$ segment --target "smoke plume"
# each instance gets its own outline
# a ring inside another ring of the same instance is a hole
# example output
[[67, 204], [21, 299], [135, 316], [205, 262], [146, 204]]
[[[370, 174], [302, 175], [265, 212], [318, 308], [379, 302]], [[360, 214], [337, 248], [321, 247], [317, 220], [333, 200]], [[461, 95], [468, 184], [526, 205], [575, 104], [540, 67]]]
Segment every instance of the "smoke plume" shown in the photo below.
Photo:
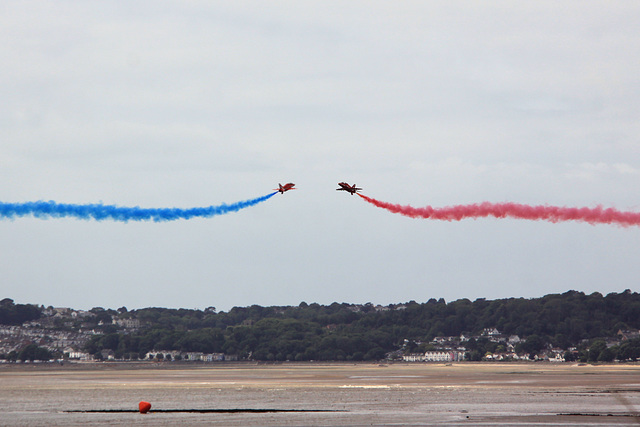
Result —
[[152, 221], [159, 222], [200, 217], [206, 218], [238, 211], [267, 200], [278, 192], [273, 193], [253, 199], [230, 204], [223, 204], [216, 206], [188, 208], [156, 208], [122, 207], [113, 205], [93, 204], [80, 205], [76, 204], [62, 204], [52, 201], [43, 201], [19, 203], [6, 203], [0, 202], [0, 218], [11, 218], [27, 216], [31, 215], [40, 219], [71, 217], [88, 220], [92, 219], [100, 221], [105, 220], [110, 220], [126, 222], [131, 221]]
[[410, 206], [404, 206], [380, 201], [357, 193], [361, 198], [374, 205], [392, 212], [414, 218], [420, 218], [450, 221], [458, 221], [469, 218], [483, 218], [487, 217], [500, 218], [511, 218], [531, 220], [542, 220], [554, 223], [568, 221], [586, 222], [593, 225], [598, 224], [615, 224], [623, 227], [636, 226], [640, 225], [640, 213], [620, 211], [614, 208], [605, 208], [598, 206], [593, 208], [583, 207], [561, 207], [545, 205], [534, 206], [515, 203], [496, 203], [484, 202], [476, 204], [458, 205], [448, 207], [436, 208], [429, 206], [417, 208]]

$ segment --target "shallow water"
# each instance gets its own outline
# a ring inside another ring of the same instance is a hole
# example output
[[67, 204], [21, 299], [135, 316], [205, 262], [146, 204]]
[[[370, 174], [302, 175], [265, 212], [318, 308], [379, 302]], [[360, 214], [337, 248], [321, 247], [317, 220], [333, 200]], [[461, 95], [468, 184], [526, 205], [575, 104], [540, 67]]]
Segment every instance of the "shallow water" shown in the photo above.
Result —
[[[122, 365], [112, 364], [49, 366], [0, 366], [0, 426], [146, 425], [160, 426], [177, 425], [350, 425], [626, 425], [637, 425], [636, 408], [640, 408], [640, 366], [631, 365], [602, 367], [540, 364], [457, 364], [453, 365], [407, 364], [376, 365], [368, 364], [282, 364], [278, 365], [230, 364], [192, 366], [166, 363], [159, 364]], [[175, 410], [265, 409], [331, 411], [335, 412], [203, 413], [181, 412], [153, 412], [154, 409]], [[135, 410], [142, 399], [152, 403], [152, 413], [142, 415], [136, 412], [68, 412], [90, 410]]]

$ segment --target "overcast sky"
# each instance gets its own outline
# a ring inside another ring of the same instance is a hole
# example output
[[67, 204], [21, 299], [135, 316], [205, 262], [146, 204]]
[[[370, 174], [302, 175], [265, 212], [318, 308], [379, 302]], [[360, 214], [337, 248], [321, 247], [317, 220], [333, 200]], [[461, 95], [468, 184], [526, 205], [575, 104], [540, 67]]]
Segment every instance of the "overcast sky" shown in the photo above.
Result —
[[394, 203], [436, 207], [485, 201], [594, 207], [598, 204], [640, 212], [640, 3], [627, 1], [535, 2], [377, 1], [156, 1], [5, 1], [0, 6], [0, 202], [52, 200], [62, 203], [99, 203], [157, 208], [209, 206], [267, 195], [278, 183], [295, 182], [298, 189], [236, 213], [211, 218], [154, 223], [22, 218], [0, 220], [0, 294], [17, 302], [79, 308], [162, 307], [198, 308], [335, 302], [387, 304], [414, 300], [534, 297], [571, 290], [607, 293], [638, 289], [640, 227], [486, 219], [445, 222], [396, 216], [336, 189], [338, 180], [358, 184], [368, 196]]

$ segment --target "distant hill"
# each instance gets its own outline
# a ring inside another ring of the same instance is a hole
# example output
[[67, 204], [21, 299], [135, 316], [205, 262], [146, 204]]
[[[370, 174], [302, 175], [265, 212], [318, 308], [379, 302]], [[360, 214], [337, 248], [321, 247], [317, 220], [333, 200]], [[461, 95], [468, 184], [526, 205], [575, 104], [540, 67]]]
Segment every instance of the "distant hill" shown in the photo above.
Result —
[[[288, 360], [377, 360], [386, 357], [437, 349], [453, 349], [465, 351], [468, 358], [479, 360], [491, 353], [536, 355], [551, 351], [564, 351], [566, 357], [597, 359], [604, 350], [606, 358], [633, 359], [637, 357], [628, 347], [637, 337], [640, 326], [640, 295], [629, 290], [604, 296], [596, 292], [589, 295], [576, 291], [548, 295], [538, 298], [478, 299], [474, 301], [463, 299], [447, 303], [443, 299], [387, 305], [335, 303], [328, 305], [302, 303], [298, 306], [235, 307], [227, 312], [217, 312], [212, 306], [204, 310], [151, 308], [128, 311], [125, 307], [116, 310], [97, 307], [87, 312], [15, 304], [8, 298], [0, 302], [0, 324], [16, 325], [24, 322], [69, 330], [90, 329], [95, 332], [86, 342], [84, 350], [94, 355], [109, 351], [116, 358], [134, 359], [145, 357], [151, 352], [178, 354], [184, 352], [219, 353], [242, 359], [283, 361]], [[625, 340], [627, 352], [621, 352]]]

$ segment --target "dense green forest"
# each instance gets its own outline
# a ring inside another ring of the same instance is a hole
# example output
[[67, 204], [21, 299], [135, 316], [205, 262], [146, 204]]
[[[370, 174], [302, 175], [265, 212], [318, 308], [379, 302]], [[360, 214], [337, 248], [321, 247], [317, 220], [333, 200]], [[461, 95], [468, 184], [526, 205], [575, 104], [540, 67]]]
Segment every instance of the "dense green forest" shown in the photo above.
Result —
[[[504, 335], [517, 335], [527, 340], [520, 345], [519, 351], [536, 352], [550, 345], [564, 349], [589, 346], [588, 340], [605, 337], [615, 337], [618, 330], [640, 329], [640, 294], [627, 290], [604, 296], [597, 292], [589, 295], [574, 291], [531, 299], [515, 298], [492, 300], [478, 299], [474, 301], [463, 299], [448, 303], [443, 300], [430, 299], [427, 303], [410, 302], [386, 307], [334, 303], [330, 305], [306, 304], [290, 307], [263, 307], [257, 305], [216, 313], [214, 309], [198, 310], [151, 308], [128, 311], [121, 309], [117, 312], [98, 309], [91, 310], [104, 316], [110, 314], [139, 320], [143, 326], [137, 332], [127, 333], [110, 326], [89, 342], [87, 349], [91, 354], [107, 348], [115, 351], [117, 357], [139, 357], [152, 350], [174, 350], [232, 354], [255, 360], [376, 360], [395, 350], [411, 351], [428, 349], [430, 341], [437, 336], [480, 335], [484, 328], [496, 328]], [[495, 350], [496, 344], [481, 338], [466, 343], [469, 350], [478, 354]]]
[[41, 310], [38, 306], [27, 304], [14, 304], [13, 300], [9, 298], [0, 299], [0, 325], [21, 325], [22, 323], [37, 319], [41, 317]]
[[[637, 331], [640, 327], [640, 294], [627, 291], [605, 295], [596, 292], [589, 295], [576, 291], [529, 299], [524, 298], [460, 300], [447, 303], [442, 299], [431, 299], [424, 303], [411, 302], [381, 307], [370, 303], [359, 305], [340, 303], [325, 305], [302, 303], [298, 306], [266, 307], [255, 305], [217, 312], [213, 306], [204, 310], [149, 308], [128, 311], [125, 306], [115, 310], [96, 307], [65, 322], [60, 316], [52, 316], [54, 327], [75, 331], [91, 329], [97, 332], [88, 342], [85, 351], [98, 355], [104, 350], [113, 350], [116, 358], [138, 359], [153, 351], [224, 353], [242, 359], [269, 361], [340, 360], [379, 360], [391, 353], [419, 352], [435, 348], [432, 340], [436, 337], [468, 337], [455, 345], [465, 347], [468, 359], [481, 360], [487, 352], [505, 351], [505, 345], [481, 335], [485, 328], [495, 328], [505, 336], [517, 335], [523, 340], [516, 345], [515, 352], [536, 354], [552, 347], [571, 351], [564, 353], [567, 359], [591, 360], [640, 359], [640, 340], [632, 339], [617, 344], [605, 339], [615, 337], [619, 331]], [[55, 309], [14, 303], [6, 298], [0, 302], [0, 325], [18, 325], [27, 321], [42, 322]]]

